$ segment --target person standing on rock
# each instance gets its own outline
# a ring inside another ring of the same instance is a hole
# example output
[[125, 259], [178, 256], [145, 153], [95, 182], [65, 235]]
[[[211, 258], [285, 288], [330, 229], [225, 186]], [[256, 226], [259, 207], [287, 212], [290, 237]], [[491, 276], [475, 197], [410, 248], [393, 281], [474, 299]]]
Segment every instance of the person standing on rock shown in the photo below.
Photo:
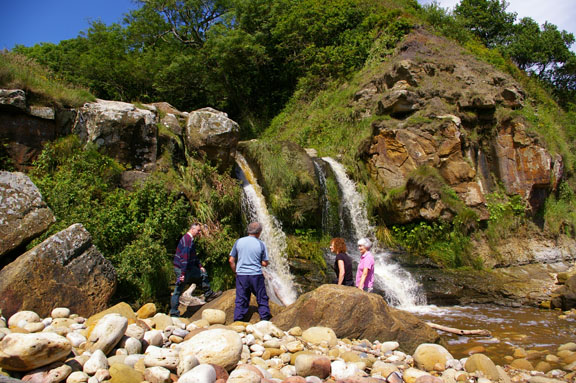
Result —
[[246, 316], [248, 312], [251, 294], [255, 295], [258, 305], [258, 310], [261, 320], [269, 320], [271, 317], [269, 306], [269, 298], [266, 291], [264, 278], [262, 267], [267, 267], [269, 263], [268, 255], [266, 246], [259, 238], [262, 231], [262, 225], [258, 222], [253, 222], [248, 225], [248, 236], [238, 239], [235, 243], [230, 253], [229, 261], [231, 268], [236, 275], [236, 294], [234, 316], [234, 321], [247, 321]]
[[334, 282], [339, 285], [354, 286], [354, 283], [352, 267], [352, 262], [347, 252], [347, 248], [344, 239], [340, 238], [332, 238], [330, 245], [330, 249], [332, 253], [336, 254], [335, 262], [333, 267], [336, 275], [338, 279]]
[[358, 265], [356, 276], [356, 287], [357, 287], [365, 291], [370, 292], [373, 290], [374, 276], [375, 262], [373, 256], [370, 251], [372, 245], [371, 241], [367, 238], [363, 238], [358, 241], [358, 247], [361, 254], [361, 259]]
[[170, 315], [177, 317], [180, 315], [178, 307], [181, 294], [185, 291], [185, 287], [194, 282], [200, 282], [201, 287], [204, 291], [204, 298], [206, 302], [213, 300], [223, 293], [220, 291], [216, 292], [211, 289], [207, 272], [200, 262], [196, 252], [196, 247], [195, 238], [201, 235], [202, 228], [200, 223], [194, 223], [183, 237], [179, 241], [173, 262], [176, 279], [176, 286], [171, 298], [171, 302]]

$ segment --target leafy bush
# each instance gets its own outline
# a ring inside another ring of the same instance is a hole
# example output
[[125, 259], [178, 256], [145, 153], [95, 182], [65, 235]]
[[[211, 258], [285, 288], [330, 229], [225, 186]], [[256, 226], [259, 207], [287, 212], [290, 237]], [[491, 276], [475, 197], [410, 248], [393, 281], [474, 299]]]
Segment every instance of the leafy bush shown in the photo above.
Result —
[[548, 198], [545, 205], [544, 210], [545, 227], [554, 235], [557, 236], [564, 234], [576, 237], [576, 195], [574, 191], [568, 183], [564, 182], [560, 185], [558, 198], [553, 195]]
[[[151, 176], [148, 181], [132, 192], [117, 188], [118, 180], [122, 167], [113, 160], [100, 153], [93, 147], [84, 148], [75, 135], [47, 145], [40, 156], [32, 173], [33, 180], [56, 215], [57, 221], [39, 241], [75, 223], [82, 223], [91, 234], [95, 245], [117, 270], [119, 283], [115, 299], [128, 301], [136, 306], [149, 301], [154, 301], [160, 305], [167, 304], [173, 279], [172, 260], [177, 243], [192, 222], [205, 217], [209, 233], [208, 238], [198, 240], [199, 255], [214, 279], [215, 288], [231, 286], [231, 271], [225, 272], [223, 266], [227, 265], [227, 255], [238, 233], [228, 224], [219, 222], [220, 214], [232, 218], [234, 210], [232, 200], [238, 196], [226, 188], [239, 189], [234, 181], [211, 172], [209, 165], [196, 164], [198, 184], [208, 184], [212, 187], [189, 190], [193, 204], [177, 189], [168, 189], [172, 185], [160, 177]], [[206, 216], [202, 216], [204, 207], [212, 212]]]
[[477, 269], [482, 269], [482, 264], [479, 260], [472, 256], [470, 237], [465, 233], [461, 231], [461, 227], [449, 222], [426, 222], [422, 222], [401, 226], [392, 226], [391, 233], [395, 243], [414, 255], [429, 258], [441, 266], [449, 268], [455, 268], [471, 266]]
[[497, 192], [486, 195], [487, 204], [487, 208], [490, 214], [487, 227], [485, 231], [489, 244], [494, 245], [499, 241], [514, 233], [525, 221], [526, 205], [519, 195], [508, 196], [501, 192]]

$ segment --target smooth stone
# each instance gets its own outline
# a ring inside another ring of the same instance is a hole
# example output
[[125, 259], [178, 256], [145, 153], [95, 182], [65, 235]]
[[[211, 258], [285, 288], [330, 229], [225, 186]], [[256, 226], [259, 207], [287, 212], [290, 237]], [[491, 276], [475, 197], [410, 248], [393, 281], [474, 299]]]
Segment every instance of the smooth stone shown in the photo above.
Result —
[[384, 342], [380, 344], [379, 350], [383, 353], [396, 350], [399, 346], [399, 343], [395, 341], [387, 341], [389, 342]]
[[67, 383], [84, 383], [88, 381], [89, 377], [89, 375], [82, 371], [74, 371], [67, 377], [66, 382]]
[[198, 360], [195, 355], [191, 354], [184, 355], [184, 357], [181, 352], [179, 355], [179, 363], [177, 369], [177, 374], [180, 376], [186, 372], [192, 369], [200, 364]]
[[161, 330], [151, 330], [146, 332], [144, 335], [144, 341], [146, 341], [149, 345], [158, 347], [162, 347], [164, 343], [164, 339], [163, 334]]
[[108, 362], [109, 367], [110, 366], [114, 364], [120, 363], [121, 364], [126, 364], [126, 357], [127, 359], [128, 355], [115, 355], [107, 358]]
[[399, 370], [396, 364], [391, 363], [387, 363], [383, 361], [376, 361], [373, 365], [371, 371], [373, 376], [374, 375], [379, 375], [384, 378], [388, 378], [387, 377], [394, 372], [399, 371]]
[[356, 365], [352, 363], [347, 363], [341, 360], [336, 360], [331, 363], [331, 373], [334, 378], [339, 379], [344, 379], [358, 375], [360, 371]]
[[76, 348], [80, 346], [81, 344], [86, 342], [87, 340], [85, 336], [78, 332], [68, 332], [70, 333], [66, 334], [66, 338], [70, 341], [71, 345]]
[[110, 353], [120, 340], [126, 331], [128, 324], [128, 319], [116, 313], [112, 313], [104, 316], [98, 321], [89, 336], [86, 346], [86, 350], [92, 352], [98, 349], [102, 350], [106, 354]]
[[156, 367], [151, 367], [146, 369], [144, 373], [144, 378], [147, 382], [152, 383], [172, 383], [171, 377], [171, 373], [168, 369], [161, 367]]
[[178, 350], [169, 348], [162, 348], [154, 346], [149, 346], [146, 350], [144, 354], [144, 362], [147, 367], [163, 367], [176, 372], [178, 366], [179, 360], [179, 354]]
[[140, 319], [145, 319], [153, 317], [157, 313], [157, 309], [155, 304], [153, 303], [147, 303], [140, 307], [136, 313], [136, 317]]
[[306, 341], [315, 345], [319, 345], [325, 342], [330, 346], [335, 346], [337, 343], [337, 338], [334, 332], [331, 328], [325, 327], [311, 327], [304, 331], [301, 337]]
[[468, 358], [464, 366], [465, 370], [470, 373], [473, 373], [477, 371], [481, 371], [486, 377], [492, 380], [499, 380], [499, 374], [495, 364], [490, 358], [483, 354], [474, 354]]
[[534, 367], [531, 362], [526, 359], [515, 359], [510, 365], [515, 368], [526, 370], [530, 371], [534, 369]]
[[294, 353], [293, 352], [290, 356], [290, 363], [291, 365], [295, 365], [296, 359], [299, 355], [304, 355], [302, 354], [309, 355], [317, 355], [317, 354], [310, 350], [304, 350], [306, 351], [301, 351]]
[[306, 379], [302, 377], [298, 376], [291, 376], [293, 377], [289, 377], [283, 380], [282, 383], [306, 383]]
[[214, 368], [209, 364], [200, 364], [182, 375], [178, 378], [178, 383], [214, 383], [216, 380], [216, 373]]
[[294, 336], [302, 336], [303, 331], [300, 327], [296, 326], [288, 330], [288, 334]]
[[552, 370], [552, 367], [550, 363], [543, 361], [541, 361], [537, 363], [534, 370], [546, 373]]
[[444, 383], [443, 379], [435, 376], [429, 375], [419, 376], [415, 381], [415, 383]]
[[98, 349], [94, 351], [90, 357], [86, 362], [83, 367], [83, 371], [89, 375], [93, 375], [100, 369], [107, 369], [109, 366], [107, 358], [103, 351]]
[[437, 344], [424, 343], [418, 346], [414, 352], [413, 357], [417, 368], [427, 371], [435, 371], [435, 365], [440, 364], [445, 370], [446, 362], [449, 360], [454, 359], [448, 350], [442, 346]]
[[123, 342], [123, 346], [126, 350], [128, 354], [128, 355], [139, 354], [142, 352], [142, 345], [141, 341], [137, 339], [132, 337], [127, 337]]
[[12, 315], [8, 320], [8, 328], [17, 327], [22, 327], [26, 324], [19, 325], [19, 323], [23, 321], [28, 323], [41, 322], [41, 319], [37, 313], [31, 311], [23, 310], [25, 311], [20, 311]]
[[210, 325], [217, 324], [225, 324], [226, 320], [226, 314], [223, 310], [211, 309], [205, 309], [202, 313], [202, 319], [207, 321]]
[[331, 371], [331, 364], [330, 359], [324, 356], [314, 355], [299, 355], [296, 359], [295, 363], [296, 371], [297, 375], [305, 377], [308, 376], [316, 376], [322, 379], [326, 378], [330, 375]]
[[144, 355], [140, 354], [135, 354], [133, 355], [128, 355], [124, 360], [124, 364], [125, 364], [131, 367], [135, 367], [136, 363], [141, 360], [143, 364]]
[[218, 329], [210, 329], [197, 334], [188, 340], [180, 343], [180, 358], [184, 358], [187, 355], [192, 354], [196, 356], [200, 363], [207, 363], [219, 365], [229, 371], [235, 368], [241, 357], [243, 348], [242, 340], [237, 332], [230, 330], [216, 328]]
[[139, 383], [143, 381], [144, 377], [142, 373], [127, 365], [123, 364], [115, 364], [110, 367], [109, 372], [111, 377], [110, 379], [110, 383]]
[[27, 322], [23, 327], [23, 329], [30, 333], [33, 333], [40, 332], [45, 329], [46, 325], [42, 322]]
[[558, 347], [557, 352], [568, 350], [569, 351], [576, 351], [576, 343], [572, 342], [569, 342]]
[[0, 342], [0, 367], [6, 370], [17, 371], [29, 371], [39, 367], [48, 365], [56, 361], [63, 360], [70, 352], [72, 347], [68, 339], [57, 334], [48, 332], [27, 334], [19, 333], [11, 333], [5, 336]]
[[94, 375], [95, 379], [96, 377], [99, 382], [107, 381], [111, 378], [110, 371], [107, 369], [99, 369]]
[[51, 311], [51, 315], [50, 316], [55, 319], [58, 318], [69, 318], [71, 314], [71, 312], [69, 308], [63, 307], [58, 307], [60, 308], [55, 308]]
[[261, 321], [251, 325], [246, 326], [246, 332], [254, 334], [254, 336], [260, 339], [267, 340], [263, 338], [269, 337], [283, 338], [284, 332], [271, 322], [269, 321]]
[[427, 376], [431, 376], [429, 373], [415, 368], [410, 367], [412, 368], [409, 368], [404, 371], [403, 378], [404, 382], [409, 383], [414, 383], [419, 379]]
[[242, 368], [238, 368], [230, 373], [227, 383], [261, 383], [262, 375], [258, 373], [251, 369]]
[[294, 353], [305, 350], [304, 349], [304, 345], [299, 341], [293, 341], [285, 344], [285, 346], [286, 350], [292, 353]]
[[545, 361], [551, 363], [558, 363], [560, 360], [561, 359], [557, 356], [552, 354], [547, 354], [545, 358]]
[[60, 382], [65, 380], [69, 376], [72, 371], [71, 367], [65, 364], [59, 363], [54, 363], [47, 366], [42, 367], [28, 372], [22, 378], [23, 381], [28, 382]]
[[134, 324], [129, 324], [125, 332], [124, 336], [135, 338], [139, 340], [143, 340], [146, 332], [146, 330], [142, 327], [137, 324], [133, 323]]
[[156, 313], [152, 319], [152, 320], [154, 324], [154, 328], [157, 330], [161, 330], [161, 331], [165, 330], [168, 326], [173, 326], [173, 322], [171, 317], [165, 314], [161, 313]]
[[346, 362], [360, 362], [361, 360], [360, 356], [355, 352], [353, 351], [347, 351], [340, 354], [340, 358], [344, 360]]

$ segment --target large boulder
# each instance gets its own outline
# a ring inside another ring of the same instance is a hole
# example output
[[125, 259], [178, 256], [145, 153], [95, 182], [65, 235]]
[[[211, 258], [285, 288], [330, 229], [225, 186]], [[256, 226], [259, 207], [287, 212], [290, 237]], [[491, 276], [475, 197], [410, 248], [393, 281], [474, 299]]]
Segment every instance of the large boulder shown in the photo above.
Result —
[[0, 258], [6, 254], [26, 244], [32, 239], [43, 233], [55, 221], [55, 217], [44, 201], [40, 192], [30, 179], [24, 173], [12, 173], [4, 171], [0, 171], [0, 237], [3, 239], [0, 242]]
[[272, 322], [285, 331], [297, 326], [303, 329], [320, 326], [332, 328], [338, 338], [350, 338], [386, 341], [394, 340], [399, 342], [401, 348], [410, 353], [421, 343], [437, 343], [440, 339], [438, 333], [410, 313], [394, 309], [388, 306], [383, 297], [379, 295], [364, 292], [357, 288], [337, 285], [323, 285], [317, 289], [300, 296], [296, 302], [272, 318]]
[[116, 273], [111, 263], [105, 259], [92, 243], [91, 236], [81, 224], [75, 224], [54, 235], [19, 257], [0, 271], [0, 306], [7, 317], [20, 310], [30, 310], [47, 317], [55, 306], [67, 307], [78, 315], [88, 316], [105, 308], [116, 287]]
[[239, 139], [239, 127], [237, 123], [229, 118], [227, 114], [216, 110], [212, 108], [203, 108], [190, 113], [187, 119], [185, 141], [187, 146], [190, 151], [199, 151], [204, 152], [209, 160], [219, 164], [224, 168], [230, 165]]
[[123, 163], [132, 165], [135, 169], [146, 169], [156, 162], [157, 154], [157, 120], [155, 111], [138, 108], [134, 105], [129, 103], [103, 100], [98, 99], [97, 102], [87, 103], [78, 110], [78, 115], [73, 130], [84, 141], [94, 143], [104, 150], [107, 154]]
[[0, 89], [0, 106], [2, 109], [13, 110], [25, 111], [27, 104], [26, 99], [26, 95], [24, 91], [20, 89]]
[[28, 334], [20, 333], [14, 333], [6, 335], [0, 342], [0, 368], [12, 371], [29, 371], [42, 366], [45, 366], [53, 362], [64, 359], [70, 352], [72, 348], [71, 344], [66, 338], [55, 333], [46, 332]]

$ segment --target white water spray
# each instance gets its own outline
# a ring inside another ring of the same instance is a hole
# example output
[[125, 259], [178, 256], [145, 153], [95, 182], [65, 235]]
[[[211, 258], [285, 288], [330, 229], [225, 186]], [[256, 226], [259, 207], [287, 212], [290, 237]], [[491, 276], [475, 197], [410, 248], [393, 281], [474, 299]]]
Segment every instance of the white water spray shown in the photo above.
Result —
[[[375, 260], [375, 288], [384, 291], [389, 303], [404, 310], [415, 310], [419, 306], [427, 304], [425, 297], [421, 292], [420, 286], [411, 274], [397, 264], [391, 262], [389, 252], [379, 248], [376, 241], [371, 250]], [[351, 251], [355, 246], [358, 239], [365, 237], [374, 238], [374, 231], [368, 220], [364, 199], [356, 189], [355, 183], [348, 177], [344, 168], [340, 163], [329, 157], [321, 158], [331, 166], [342, 194], [342, 203], [352, 223], [353, 232], [350, 237], [355, 245], [349, 249], [349, 253], [357, 262], [361, 259], [358, 251]]]
[[287, 305], [294, 303], [297, 297], [297, 294], [286, 257], [286, 250], [287, 246], [286, 237], [277, 219], [268, 212], [264, 196], [256, 178], [253, 173], [246, 160], [238, 151], [236, 154], [236, 160], [239, 169], [238, 176], [242, 180], [244, 193], [242, 202], [244, 211], [249, 221], [257, 221], [261, 223], [263, 228], [260, 238], [266, 245], [270, 262], [269, 266], [264, 269], [270, 277], [266, 281], [268, 295], [277, 303]]

